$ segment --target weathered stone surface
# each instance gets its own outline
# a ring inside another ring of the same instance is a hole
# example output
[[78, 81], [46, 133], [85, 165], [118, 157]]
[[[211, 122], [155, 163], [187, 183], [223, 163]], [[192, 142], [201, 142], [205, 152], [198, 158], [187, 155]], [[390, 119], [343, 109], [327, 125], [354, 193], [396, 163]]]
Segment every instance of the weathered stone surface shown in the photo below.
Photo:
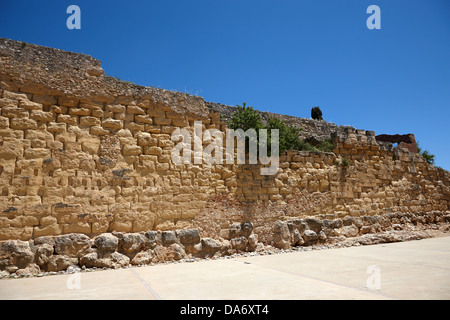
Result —
[[305, 230], [304, 234], [303, 235], [305, 241], [308, 242], [314, 241], [318, 240], [318, 236], [316, 232], [312, 230]]
[[295, 219], [291, 221], [288, 221], [288, 225], [289, 227], [289, 222], [292, 222], [293, 229], [292, 232], [295, 229], [302, 233], [307, 229], [309, 228], [308, 224], [306, 223], [304, 219]]
[[20, 269], [26, 268], [30, 263], [34, 261], [35, 256], [34, 249], [28, 241], [11, 240], [5, 242], [0, 245], [0, 269], [3, 270], [7, 267], [14, 266]]
[[55, 244], [55, 238], [51, 236], [41, 236], [34, 239], [34, 245], [38, 246], [40, 245], [47, 244], [53, 247]]
[[373, 233], [375, 232], [375, 228], [372, 226], [364, 226], [358, 231], [362, 234]]
[[182, 246], [176, 243], [174, 243], [168, 247], [169, 251], [169, 252], [168, 256], [169, 260], [180, 260], [186, 257], [186, 254]]
[[323, 224], [324, 222], [324, 227], [333, 229], [337, 228], [341, 228], [343, 224], [341, 219], [335, 219], [331, 220], [327, 219], [324, 219]]
[[142, 249], [143, 249], [146, 243], [146, 239], [144, 235], [137, 233], [123, 233], [119, 238], [119, 252], [123, 253], [131, 258], [132, 257], [138, 252]]
[[221, 244], [217, 241], [211, 238], [202, 238], [201, 241], [201, 254], [205, 255], [206, 256], [212, 256], [221, 249]]
[[178, 244], [174, 243], [172, 245], [166, 246], [160, 245], [156, 246], [154, 250], [153, 249], [154, 255], [152, 261], [159, 262], [165, 261], [178, 260], [182, 259], [186, 257], [186, 253], [183, 248], [183, 247]]
[[322, 230], [323, 224], [324, 224], [322, 220], [317, 219], [313, 218], [307, 218], [306, 220], [305, 218], [305, 223], [308, 225], [309, 229], [315, 231], [313, 232], [318, 233]]
[[180, 230], [176, 233], [179, 239], [179, 242], [183, 245], [194, 245], [200, 242], [201, 239], [200, 236], [198, 229], [188, 229], [186, 230]]
[[117, 250], [119, 243], [119, 239], [113, 235], [109, 233], [105, 233], [98, 236], [94, 239], [94, 243], [96, 247], [98, 252], [103, 253], [111, 253]]
[[347, 216], [348, 217], [344, 217], [343, 221], [343, 225], [346, 226], [354, 225], [355, 227], [359, 228], [363, 226], [363, 224], [362, 219], [361, 219], [357, 217], [353, 217]]
[[53, 255], [54, 249], [53, 245], [51, 245], [47, 243], [40, 244], [42, 245], [37, 246], [35, 260], [37, 265], [44, 268], [45, 269], [47, 269], [47, 265]]
[[175, 232], [173, 231], [163, 231], [161, 235], [161, 240], [163, 245], [168, 246], [177, 242], [177, 238]]
[[258, 243], [258, 236], [255, 234], [250, 234], [252, 235], [248, 236], [247, 250], [250, 251], [255, 251], [257, 249]]
[[354, 237], [358, 235], [359, 234], [359, 230], [356, 226], [352, 225], [346, 225], [348, 226], [344, 226], [341, 230], [342, 235], [343, 235], [346, 237]]
[[150, 250], [146, 250], [148, 251], [142, 251], [136, 254], [131, 261], [131, 264], [134, 265], [146, 265], [151, 263], [154, 257], [154, 256]]
[[114, 129], [118, 130], [123, 128], [123, 122], [119, 120], [111, 119], [106, 119], [102, 121], [102, 126], [105, 128]]
[[[238, 252], [265, 250], [263, 245], [258, 242], [258, 235], [253, 233], [248, 237], [242, 236], [228, 240], [218, 241], [211, 238], [203, 238], [197, 244], [198, 236], [198, 229], [189, 229], [175, 231], [178, 241], [183, 234], [184, 243], [174, 243], [167, 245], [162, 245], [162, 232], [154, 231], [149, 231], [145, 233], [127, 233], [115, 232], [114, 234], [106, 233], [99, 235], [92, 240], [93, 246], [83, 249], [83, 245], [87, 243], [86, 236], [73, 234], [64, 236], [53, 237], [45, 236], [37, 238], [34, 242], [14, 241], [4, 242], [1, 247], [0, 265], [6, 274], [15, 273], [24, 276], [32, 275], [33, 271], [60, 271], [76, 265], [91, 267], [108, 268], [113, 268], [126, 265], [130, 262], [134, 265], [142, 265], [152, 263], [184, 259], [188, 257], [199, 257], [204, 258], [216, 255], [226, 255]], [[334, 242], [338, 239], [349, 244], [371, 244], [404, 241], [419, 239], [431, 236], [426, 233], [407, 231], [413, 227], [412, 221], [419, 221], [420, 215], [406, 215], [407, 219], [397, 219], [403, 215], [395, 214], [384, 218], [398, 223], [385, 225], [386, 231], [380, 230], [375, 233], [369, 233], [376, 229], [369, 225], [363, 225], [360, 230], [354, 224], [354, 219], [347, 219], [347, 225], [340, 228], [335, 228], [336, 234], [325, 233], [330, 225], [324, 222], [324, 229], [317, 233], [312, 230], [302, 228], [310, 226], [300, 219], [278, 222], [274, 224], [274, 230], [281, 240], [282, 250], [297, 245], [313, 245], [329, 241]], [[432, 214], [433, 221], [444, 223], [444, 215], [437, 213]], [[374, 217], [370, 219], [360, 219], [364, 224], [368, 221], [382, 221], [381, 217]], [[58, 252], [71, 252], [72, 256], [56, 253], [56, 246], [63, 248]], [[83, 253], [80, 259], [76, 258], [80, 249]], [[114, 250], [124, 250], [122, 254]], [[118, 244], [122, 241], [122, 247]]]
[[241, 227], [241, 225], [242, 224], [234, 222], [236, 223], [232, 223], [232, 224], [229, 231], [229, 235], [228, 235], [230, 239], [233, 238], [237, 238], [241, 236], [242, 235], [241, 232], [242, 232]]
[[328, 239], [327, 238], [327, 236], [324, 231], [320, 231], [318, 234], [318, 239], [323, 241], [324, 240]]
[[74, 233], [70, 234], [59, 236], [55, 238], [55, 252], [60, 255], [66, 255], [69, 257], [81, 257], [91, 246], [91, 239], [87, 236], [83, 234]]
[[25, 276], [29, 276], [29, 277], [38, 275], [41, 271], [41, 270], [37, 264], [33, 263], [31, 263], [24, 269], [20, 269], [16, 271], [16, 275], [20, 276], [18, 277]]
[[109, 259], [105, 259], [104, 258], [105, 262], [101, 261], [100, 260], [97, 252], [92, 252], [85, 255], [80, 258], [79, 262], [81, 266], [90, 267], [110, 267], [111, 264]]
[[115, 252], [111, 254], [110, 258], [113, 264], [113, 267], [121, 267], [129, 265], [130, 261], [130, 259], [126, 256], [117, 252]]
[[242, 236], [238, 238], [231, 239], [231, 244], [234, 249], [240, 251], [246, 251], [248, 240], [245, 236]]
[[148, 231], [144, 233], [144, 238], [145, 242], [144, 249], [152, 249], [156, 246], [158, 238], [159, 235], [157, 231]]
[[103, 267], [110, 268], [116, 268], [126, 266], [130, 264], [130, 259], [126, 256], [120, 253], [116, 252], [113, 253], [106, 258], [101, 258], [97, 252], [93, 252], [85, 255], [80, 259], [80, 266], [103, 268]]
[[238, 238], [242, 236], [246, 238], [250, 236], [253, 231], [253, 225], [251, 222], [247, 222], [241, 223], [234, 222], [230, 227], [229, 232], [227, 236], [229, 239]]
[[[271, 115], [302, 128], [300, 136], [315, 145], [331, 137], [334, 152], [288, 151], [280, 157], [279, 170], [275, 175], [261, 176], [261, 165], [212, 164], [173, 164], [170, 157], [175, 145], [171, 135], [177, 129], [185, 129], [192, 134], [195, 121], [202, 121], [202, 130], [211, 129], [226, 130], [226, 122], [237, 108], [206, 102], [200, 97], [160, 89], [137, 86], [105, 76], [98, 60], [85, 56], [0, 38], [0, 55], [2, 59], [0, 71], [0, 146], [0, 240], [35, 240], [41, 265], [46, 265], [50, 248], [42, 245], [54, 246], [54, 254], [80, 258], [91, 252], [86, 239], [61, 238], [60, 234], [81, 233], [91, 236], [109, 232], [121, 239], [116, 249], [115, 241], [93, 244], [100, 258], [105, 258], [117, 250], [132, 258], [141, 251], [179, 244], [191, 255], [201, 254], [203, 245], [200, 236], [216, 239], [224, 238], [220, 252], [225, 252], [242, 237], [247, 239], [246, 251], [252, 248], [254, 234], [263, 245], [273, 244], [280, 249], [302, 244], [306, 230], [314, 231], [320, 241], [331, 241], [340, 236], [356, 237], [360, 234], [369, 235], [389, 230], [406, 231], [413, 225], [419, 228], [425, 225], [449, 221], [449, 172], [427, 164], [420, 154], [392, 146], [391, 141], [378, 141], [374, 132], [313, 120], [261, 112], [264, 122]], [[174, 233], [175, 229], [198, 229]], [[45, 239], [40, 236], [56, 236]]]
[[15, 273], [16, 275], [20, 277], [23, 276], [35, 276], [41, 272], [41, 271], [38, 265], [34, 263], [30, 263], [26, 268], [22, 269], [18, 269]]
[[220, 244], [221, 246], [220, 250], [220, 254], [225, 256], [228, 255], [232, 254], [234, 252], [233, 249], [232, 245], [230, 240], [225, 239], [223, 240], [222, 240]]
[[251, 234], [253, 230], [253, 224], [250, 222], [245, 222], [241, 224], [241, 234], [246, 238], [248, 238]]
[[71, 257], [64, 255], [52, 255], [49, 259], [47, 263], [47, 271], [54, 271], [54, 272], [66, 270], [69, 266], [76, 265], [77, 265], [79, 261], [77, 257]]
[[305, 241], [302, 236], [300, 232], [296, 229], [293, 234], [293, 245], [300, 245], [300, 246], [304, 244], [305, 242]]
[[273, 232], [274, 236], [273, 237], [274, 246], [281, 249], [286, 249], [290, 247], [290, 233], [288, 225], [286, 222], [278, 221], [277, 221], [274, 227]]

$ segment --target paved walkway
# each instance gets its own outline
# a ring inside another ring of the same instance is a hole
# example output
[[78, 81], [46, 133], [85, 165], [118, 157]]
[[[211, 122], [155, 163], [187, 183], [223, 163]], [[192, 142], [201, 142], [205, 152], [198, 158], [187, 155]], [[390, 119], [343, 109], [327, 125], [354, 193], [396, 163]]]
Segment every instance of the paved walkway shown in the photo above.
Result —
[[71, 275], [60, 275], [37, 278], [13, 279], [0, 280], [0, 299], [140, 299], [195, 300], [225, 299], [238, 300], [262, 300], [339, 299], [450, 299], [450, 237], [443, 237], [408, 242], [280, 254], [276, 255], [202, 261], [191, 263], [170, 264], [147, 267], [111, 270]]

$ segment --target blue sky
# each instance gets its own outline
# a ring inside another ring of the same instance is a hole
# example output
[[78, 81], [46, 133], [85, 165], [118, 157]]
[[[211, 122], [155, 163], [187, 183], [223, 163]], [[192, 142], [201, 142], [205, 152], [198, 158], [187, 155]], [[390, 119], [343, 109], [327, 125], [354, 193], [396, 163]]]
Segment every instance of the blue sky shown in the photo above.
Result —
[[[341, 125], [350, 125], [360, 129], [373, 130], [378, 134], [414, 133], [423, 148], [436, 155], [436, 165], [450, 170], [450, 4], [448, 0], [284, 0], [273, 1], [263, 0], [220, 0], [108, 1], [104, 0], [16, 1], [0, 0], [0, 37], [8, 38], [90, 55], [102, 61], [106, 74], [141, 85], [151, 86], [198, 95], [209, 101], [235, 105], [245, 102], [256, 109], [309, 118], [312, 106], [321, 106], [325, 120]], [[66, 28], [67, 6], [77, 4], [81, 10], [81, 30], [70, 30]], [[381, 8], [381, 30], [370, 30], [366, 27], [367, 7], [374, 4]]]

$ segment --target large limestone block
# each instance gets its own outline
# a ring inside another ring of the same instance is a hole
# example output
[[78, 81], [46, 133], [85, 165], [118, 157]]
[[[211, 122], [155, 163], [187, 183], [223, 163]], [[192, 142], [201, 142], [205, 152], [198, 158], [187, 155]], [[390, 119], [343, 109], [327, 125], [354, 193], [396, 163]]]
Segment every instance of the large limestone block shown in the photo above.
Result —
[[91, 241], [89, 237], [83, 234], [72, 233], [74, 234], [69, 234], [56, 237], [55, 242], [55, 252], [60, 255], [66, 255], [69, 257], [81, 257], [87, 250], [91, 248]]
[[20, 269], [26, 268], [28, 265], [34, 261], [35, 255], [33, 248], [28, 241], [13, 240], [9, 240], [0, 245], [0, 270], [4, 270], [9, 267], [14, 266], [18, 267]]

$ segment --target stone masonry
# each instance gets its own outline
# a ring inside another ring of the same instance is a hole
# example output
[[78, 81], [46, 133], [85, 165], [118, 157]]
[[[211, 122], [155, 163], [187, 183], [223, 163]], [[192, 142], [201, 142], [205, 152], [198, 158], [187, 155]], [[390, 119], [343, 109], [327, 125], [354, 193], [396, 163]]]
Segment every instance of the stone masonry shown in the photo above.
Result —
[[[419, 222], [432, 213], [433, 223], [446, 221], [449, 211], [450, 189], [450, 172], [429, 165], [409, 144], [396, 147], [384, 138], [378, 142], [374, 132], [339, 126], [321, 121], [278, 115], [303, 128], [303, 137], [332, 138], [335, 148], [332, 153], [296, 151], [289, 151], [281, 156], [279, 172], [274, 176], [261, 176], [260, 165], [214, 164], [174, 164], [171, 159], [171, 151], [175, 144], [170, 137], [176, 128], [186, 128], [192, 133], [194, 121], [201, 121], [203, 129], [219, 129], [224, 132], [233, 107], [207, 102], [200, 97], [159, 89], [139, 86], [105, 76], [100, 61], [85, 55], [0, 38], [0, 240], [4, 245], [0, 251], [0, 268], [20, 268], [32, 262], [44, 269], [54, 265], [72, 265], [82, 261], [88, 265], [112, 265], [134, 259], [142, 251], [154, 250], [158, 245], [171, 251], [164, 256], [181, 257], [191, 254], [206, 255], [227, 249], [256, 250], [257, 244], [285, 246], [308, 242], [309, 237], [326, 238], [328, 234], [295, 231], [288, 222], [300, 219], [339, 220], [343, 223], [345, 218], [378, 217], [383, 220], [388, 215], [413, 215]], [[81, 247], [70, 254], [56, 245], [61, 238], [64, 243]], [[73, 260], [48, 262], [49, 255], [60, 255]], [[24, 254], [24, 260], [11, 253], [12, 246]], [[181, 240], [186, 232], [197, 240]], [[363, 232], [377, 232], [369, 223]], [[286, 228], [290, 228], [289, 239], [284, 239]], [[173, 239], [170, 245], [164, 240], [166, 236]], [[361, 233], [362, 226], [349, 235]]]

